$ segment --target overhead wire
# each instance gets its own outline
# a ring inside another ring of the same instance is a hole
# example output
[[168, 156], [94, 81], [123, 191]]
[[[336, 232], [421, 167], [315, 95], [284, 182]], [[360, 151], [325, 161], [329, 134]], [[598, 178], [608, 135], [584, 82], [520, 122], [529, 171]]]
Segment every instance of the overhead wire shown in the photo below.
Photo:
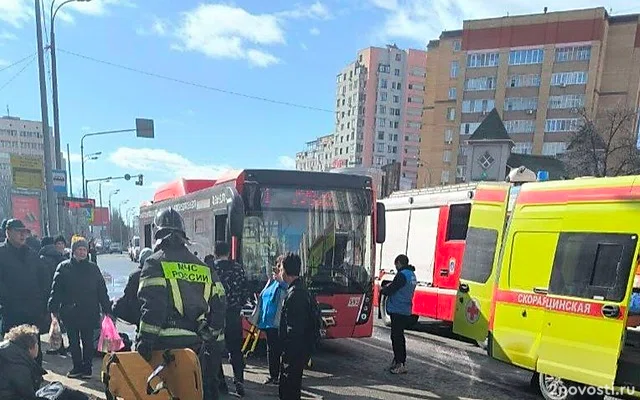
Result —
[[226, 94], [269, 103], [321, 112], [334, 113], [334, 111], [327, 109], [295, 103], [277, 100], [259, 96], [251, 95], [234, 91], [218, 88], [211, 86], [182, 79], [167, 76], [152, 72], [146, 71], [112, 62], [99, 59], [63, 49], [58, 47], [56, 50], [76, 57], [114, 67], [172, 82], [199, 88]]
[[5, 88], [12, 82], [23, 72], [34, 62], [36, 57], [35, 56], [30, 56], [32, 57], [31, 61], [24, 65], [22, 69], [20, 70], [15, 74], [6, 82], [1, 86], [0, 87], [0, 91], [1, 91]]
[[1, 68], [0, 67], [0, 72], [11, 68], [22, 63], [23, 62], [35, 57], [35, 54], [31, 54], [27, 56], [8, 65]]

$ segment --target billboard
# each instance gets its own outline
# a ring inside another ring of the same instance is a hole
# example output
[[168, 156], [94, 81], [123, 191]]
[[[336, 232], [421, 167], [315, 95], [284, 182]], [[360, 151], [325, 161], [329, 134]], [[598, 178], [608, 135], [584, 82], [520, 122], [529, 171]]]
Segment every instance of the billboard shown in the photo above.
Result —
[[14, 154], [10, 154], [10, 161], [13, 187], [23, 189], [44, 189], [44, 175], [43, 162], [41, 158], [36, 156], [26, 156]]
[[91, 224], [94, 226], [108, 226], [109, 224], [109, 211], [108, 207], [96, 207], [93, 211], [93, 216]]
[[12, 194], [11, 198], [12, 208], [12, 217], [15, 218], [20, 219], [31, 232], [39, 237], [42, 237], [41, 224], [41, 211], [40, 198], [37, 196], [31, 196], [16, 194]]

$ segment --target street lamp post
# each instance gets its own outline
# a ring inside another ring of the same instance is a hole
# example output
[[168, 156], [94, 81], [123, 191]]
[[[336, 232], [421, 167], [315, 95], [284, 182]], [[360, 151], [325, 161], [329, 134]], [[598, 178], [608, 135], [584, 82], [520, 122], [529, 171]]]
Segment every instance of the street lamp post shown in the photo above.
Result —
[[61, 155], [61, 145], [60, 138], [59, 117], [58, 88], [57, 73], [57, 67], [55, 33], [55, 18], [59, 10], [65, 5], [72, 2], [87, 2], [91, 0], [67, 0], [55, 7], [55, 0], [51, 1], [50, 18], [50, 42], [51, 60], [53, 113], [55, 142], [54, 148], [55, 150], [55, 161], [57, 170], [62, 168]]
[[112, 239], [112, 214], [113, 216], [112, 205], [111, 200], [112, 196], [118, 194], [120, 190], [118, 189], [117, 189], [110, 192], [108, 197], [109, 215], [109, 238]]
[[121, 207], [129, 202], [129, 199], [127, 199], [125, 200], [119, 204], [118, 213], [121, 223], [119, 224], [120, 238], [120, 243], [123, 244], [124, 244], [123, 239], [123, 234], [122, 227], [124, 224], [124, 219], [122, 218]]
[[80, 144], [81, 158], [83, 160], [82, 165], [83, 198], [87, 198], [87, 189], [85, 183], [84, 160], [84, 141], [86, 137], [94, 136], [114, 134], [132, 132], [136, 132], [136, 137], [147, 138], [154, 138], [155, 134], [153, 120], [136, 118], [136, 128], [130, 129], [95, 132], [84, 134], [81, 138]]
[[84, 154], [82, 147], [81, 148], [81, 164], [82, 186], [82, 192], [83, 198], [87, 198], [87, 194], [86, 192], [87, 190], [85, 180], [85, 162], [89, 160], [97, 160], [98, 158], [102, 153], [103, 152], [98, 152], [90, 154], [85, 157]]

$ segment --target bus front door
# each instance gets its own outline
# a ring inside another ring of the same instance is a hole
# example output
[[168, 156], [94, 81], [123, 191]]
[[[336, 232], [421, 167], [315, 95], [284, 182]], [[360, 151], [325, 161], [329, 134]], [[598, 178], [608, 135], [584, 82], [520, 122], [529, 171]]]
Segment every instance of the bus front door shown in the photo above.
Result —
[[501, 246], [505, 225], [509, 191], [510, 185], [506, 183], [496, 183], [492, 184], [479, 184], [474, 195], [467, 234], [459, 286], [457, 290], [453, 329], [455, 333], [482, 343], [486, 340], [488, 334], [496, 272], [497, 261]]

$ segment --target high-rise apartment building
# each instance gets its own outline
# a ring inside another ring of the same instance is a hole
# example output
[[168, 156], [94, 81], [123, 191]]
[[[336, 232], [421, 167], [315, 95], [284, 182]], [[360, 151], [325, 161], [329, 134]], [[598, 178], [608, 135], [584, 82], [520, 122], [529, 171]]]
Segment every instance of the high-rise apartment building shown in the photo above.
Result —
[[424, 105], [424, 81], [426, 74], [426, 52], [418, 50], [403, 50], [394, 45], [390, 45], [383, 48], [371, 47], [358, 51], [355, 61], [348, 65], [337, 75], [336, 106], [336, 125], [333, 144], [332, 168], [380, 168], [385, 165], [395, 162], [402, 163], [402, 186], [415, 187], [417, 176], [422, 109]]
[[571, 134], [579, 127], [579, 111], [582, 107], [591, 118], [601, 111], [621, 103], [629, 108], [638, 109], [640, 86], [640, 15], [609, 16], [604, 8], [590, 9], [465, 21], [462, 30], [443, 32], [439, 39], [429, 42], [427, 52], [426, 102], [423, 123], [418, 186], [429, 186], [462, 182], [466, 174], [467, 162], [465, 142], [493, 108], [497, 109], [515, 145], [512, 153], [555, 156], [564, 152]]
[[307, 142], [305, 150], [297, 153], [295, 161], [296, 165], [296, 170], [307, 171], [313, 171], [326, 172], [331, 168], [331, 164], [333, 153], [333, 143], [334, 137], [333, 133], [328, 135], [322, 136], [314, 140]]
[[38, 121], [31, 121], [25, 120], [15, 117], [4, 116], [0, 118], [0, 181], [5, 182], [11, 182], [11, 167], [9, 161], [9, 155], [13, 154], [35, 156], [41, 157], [44, 161], [44, 139], [42, 133], [42, 123]]

